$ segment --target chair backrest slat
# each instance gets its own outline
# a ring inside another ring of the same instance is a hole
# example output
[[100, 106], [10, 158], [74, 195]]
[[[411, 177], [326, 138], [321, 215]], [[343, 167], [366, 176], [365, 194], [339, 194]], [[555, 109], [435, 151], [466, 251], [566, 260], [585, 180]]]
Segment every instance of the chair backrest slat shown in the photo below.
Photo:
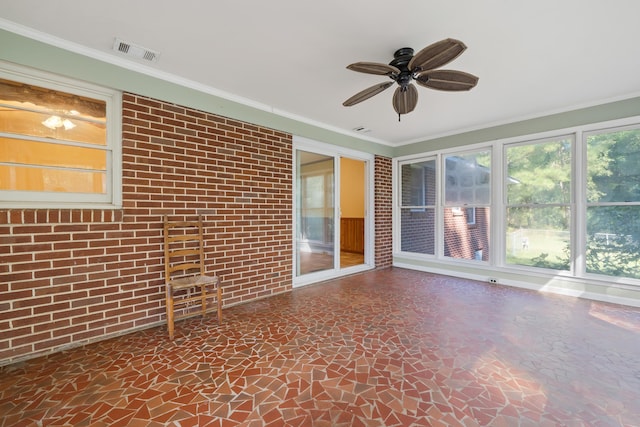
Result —
[[167, 282], [172, 279], [172, 273], [179, 272], [186, 275], [189, 270], [197, 270], [199, 275], [205, 275], [204, 254], [204, 243], [203, 234], [202, 217], [200, 214], [195, 221], [169, 221], [168, 216], [164, 216], [164, 245], [165, 267], [165, 279]]
[[[170, 236], [169, 235], [168, 240], [171, 244], [173, 242], [186, 241], [196, 241], [200, 240], [199, 236], [198, 236], [194, 234], [186, 234], [184, 235]], [[171, 227], [170, 230], [174, 228], [177, 228], [175, 227]]]
[[170, 257], [185, 257], [195, 255], [199, 255], [200, 251], [197, 249], [180, 249], [178, 250], [170, 250], [169, 253]]
[[199, 269], [200, 267], [200, 263], [183, 263], [181, 264], [173, 265], [169, 267], [169, 271], [172, 273], [178, 271], [186, 271], [190, 270]]

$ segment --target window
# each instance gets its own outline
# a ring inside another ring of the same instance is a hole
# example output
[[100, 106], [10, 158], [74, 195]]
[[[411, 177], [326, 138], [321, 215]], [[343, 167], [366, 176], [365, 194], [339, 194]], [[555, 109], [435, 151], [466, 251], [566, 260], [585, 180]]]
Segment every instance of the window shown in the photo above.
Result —
[[413, 211], [424, 211], [423, 207], [426, 201], [425, 196], [426, 185], [425, 178], [425, 169], [423, 164], [413, 164], [407, 166], [410, 168], [409, 172], [411, 184], [409, 195], [410, 199], [409, 205], [417, 207]]
[[[400, 232], [400, 250], [404, 252], [471, 260], [488, 260], [490, 207], [491, 199], [491, 152], [487, 150], [478, 152], [409, 160], [399, 165], [400, 179], [399, 211]], [[442, 238], [436, 231], [437, 218], [439, 224], [444, 222]], [[439, 201], [437, 194], [444, 194], [443, 200]], [[443, 180], [438, 171], [444, 171]], [[444, 167], [436, 168], [440, 161]]]
[[600, 274], [619, 277], [640, 278], [640, 170], [640, 129], [627, 129], [594, 133], [586, 135], [587, 163], [586, 189], [587, 193], [585, 267], [587, 273]]
[[[429, 269], [439, 262], [447, 269], [453, 261], [479, 261], [477, 271], [502, 270], [511, 273], [526, 270], [539, 276], [575, 278], [588, 281], [640, 286], [640, 134], [640, 116], [613, 122], [580, 126], [559, 132], [548, 132], [535, 138], [522, 137], [473, 145], [463, 152], [450, 150], [425, 153], [423, 157], [395, 160], [400, 204], [394, 212], [394, 230], [401, 229], [394, 247], [399, 264], [419, 265], [421, 257]], [[419, 213], [413, 204], [421, 199], [423, 192], [425, 203]], [[433, 199], [428, 192], [435, 187], [439, 190]], [[497, 172], [490, 169], [492, 165], [503, 165]], [[411, 262], [402, 260], [410, 254]], [[424, 174], [424, 187], [419, 185]]]
[[476, 208], [467, 208], [466, 210], [465, 208], [466, 219], [467, 225], [475, 225], [476, 223]]
[[401, 247], [402, 251], [433, 255], [435, 251], [435, 212], [436, 190], [436, 162], [434, 158], [413, 163], [402, 164], [401, 169], [401, 186], [400, 207]]
[[444, 189], [445, 200], [443, 208], [444, 230], [444, 256], [458, 259], [477, 260], [488, 260], [489, 238], [489, 227], [491, 196], [491, 151], [480, 151], [471, 153], [448, 155], [444, 157], [445, 172]]
[[47, 75], [0, 63], [0, 205], [10, 207], [115, 207], [120, 205], [120, 102], [120, 95], [116, 92]]
[[463, 210], [462, 208], [458, 207], [453, 207], [452, 210], [452, 214], [454, 217], [457, 216], [465, 216], [467, 225], [471, 226], [475, 225], [475, 208], [467, 208]]
[[568, 270], [570, 265], [570, 245], [572, 177], [572, 138], [563, 138], [509, 145], [505, 147], [506, 168], [504, 189], [506, 193], [506, 216], [505, 257], [507, 264], [522, 265], [560, 270]]

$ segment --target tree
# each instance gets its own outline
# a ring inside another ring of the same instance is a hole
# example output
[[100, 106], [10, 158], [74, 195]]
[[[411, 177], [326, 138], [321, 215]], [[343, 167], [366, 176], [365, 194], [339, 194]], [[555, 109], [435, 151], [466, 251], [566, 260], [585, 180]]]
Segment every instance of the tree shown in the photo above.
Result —
[[633, 204], [640, 201], [640, 170], [637, 165], [640, 160], [640, 130], [630, 130], [589, 136], [587, 140], [587, 200], [590, 204], [587, 210], [587, 228], [586, 267], [588, 272], [617, 276], [640, 278], [638, 267], [640, 260], [640, 206]]
[[[568, 229], [570, 218], [570, 213], [568, 206], [571, 200], [571, 140], [561, 140], [515, 146], [507, 149], [508, 206], [521, 205], [520, 209], [510, 209], [509, 225], [516, 228], [547, 227], [554, 229], [564, 230]], [[536, 208], [537, 204], [541, 207], [552, 204], [567, 205], [567, 208], [550, 210]]]

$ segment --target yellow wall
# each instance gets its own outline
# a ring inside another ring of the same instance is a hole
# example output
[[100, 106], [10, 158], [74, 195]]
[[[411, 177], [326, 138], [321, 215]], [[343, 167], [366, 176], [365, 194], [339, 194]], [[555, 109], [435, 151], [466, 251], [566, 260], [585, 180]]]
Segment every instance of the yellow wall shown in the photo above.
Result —
[[340, 184], [341, 198], [340, 202], [341, 216], [345, 218], [364, 218], [365, 208], [365, 162], [346, 158], [340, 158], [341, 163], [340, 170], [341, 175]]

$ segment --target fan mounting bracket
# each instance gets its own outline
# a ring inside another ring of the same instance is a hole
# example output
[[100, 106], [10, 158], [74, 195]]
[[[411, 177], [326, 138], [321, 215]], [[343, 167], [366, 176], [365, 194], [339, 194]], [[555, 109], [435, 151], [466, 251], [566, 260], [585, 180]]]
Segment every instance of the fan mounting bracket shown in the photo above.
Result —
[[388, 64], [396, 67], [402, 71], [408, 71], [408, 65], [410, 61], [413, 56], [414, 50], [408, 47], [397, 49], [394, 54], [394, 59]]
[[394, 58], [397, 58], [405, 56], [413, 56], [414, 52], [414, 49], [409, 47], [405, 47], [399, 49], [395, 51], [394, 56]]

